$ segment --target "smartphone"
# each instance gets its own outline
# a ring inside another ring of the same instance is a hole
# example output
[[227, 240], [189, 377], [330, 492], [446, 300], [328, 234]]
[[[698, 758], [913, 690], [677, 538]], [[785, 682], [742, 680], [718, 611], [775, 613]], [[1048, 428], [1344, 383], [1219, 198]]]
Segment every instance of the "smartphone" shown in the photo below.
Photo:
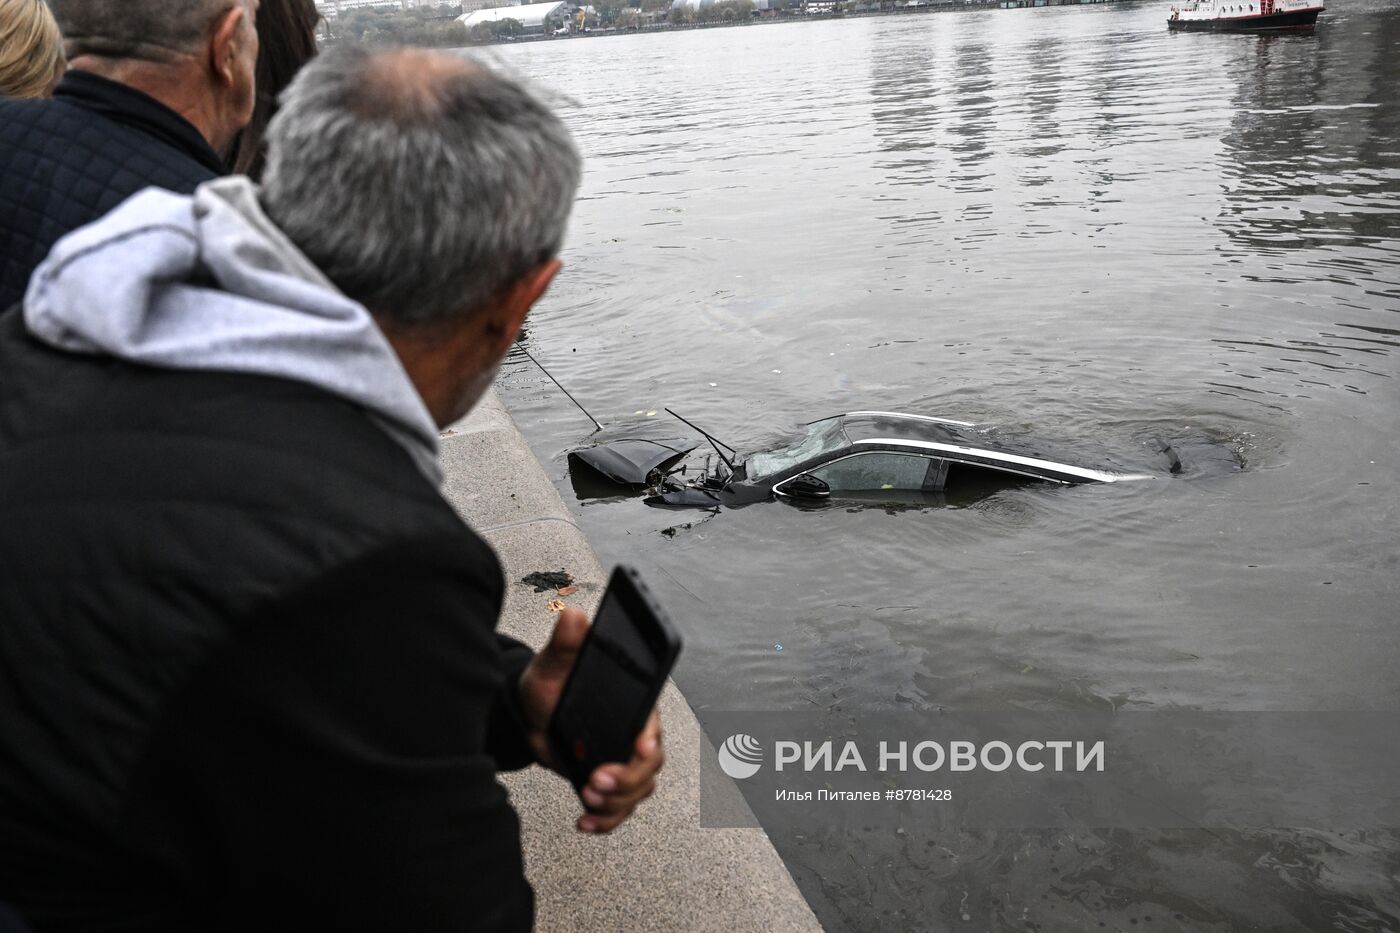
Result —
[[633, 567], [617, 566], [613, 572], [599, 608], [549, 723], [549, 737], [555, 760], [577, 790], [582, 788], [599, 764], [627, 761], [633, 757], [634, 745], [682, 649], [680, 637]]

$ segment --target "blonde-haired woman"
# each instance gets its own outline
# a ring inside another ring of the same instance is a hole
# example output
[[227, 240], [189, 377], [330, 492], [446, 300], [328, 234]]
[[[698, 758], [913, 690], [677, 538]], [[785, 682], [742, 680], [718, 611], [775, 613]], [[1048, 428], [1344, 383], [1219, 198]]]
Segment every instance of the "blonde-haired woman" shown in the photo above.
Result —
[[51, 94], [64, 70], [65, 62], [59, 29], [52, 14], [44, 0], [0, 0], [0, 97], [46, 97]]

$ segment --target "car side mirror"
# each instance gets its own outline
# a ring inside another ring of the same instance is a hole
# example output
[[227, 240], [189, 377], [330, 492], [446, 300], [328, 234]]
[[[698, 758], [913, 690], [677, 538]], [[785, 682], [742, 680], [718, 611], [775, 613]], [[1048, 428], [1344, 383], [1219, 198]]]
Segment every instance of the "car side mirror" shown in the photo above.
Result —
[[793, 478], [783, 485], [782, 491], [796, 498], [828, 498], [830, 494], [829, 484], [817, 477], [809, 473], [803, 473]]

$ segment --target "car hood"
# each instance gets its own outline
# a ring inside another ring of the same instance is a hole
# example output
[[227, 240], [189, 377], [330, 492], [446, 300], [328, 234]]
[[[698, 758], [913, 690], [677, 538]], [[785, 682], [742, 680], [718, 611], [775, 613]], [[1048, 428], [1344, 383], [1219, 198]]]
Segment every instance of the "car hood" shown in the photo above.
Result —
[[626, 438], [568, 453], [571, 463], [583, 463], [612, 481], [622, 484], [640, 486], [648, 485], [651, 474], [695, 449], [695, 445], [679, 446], [642, 438]]

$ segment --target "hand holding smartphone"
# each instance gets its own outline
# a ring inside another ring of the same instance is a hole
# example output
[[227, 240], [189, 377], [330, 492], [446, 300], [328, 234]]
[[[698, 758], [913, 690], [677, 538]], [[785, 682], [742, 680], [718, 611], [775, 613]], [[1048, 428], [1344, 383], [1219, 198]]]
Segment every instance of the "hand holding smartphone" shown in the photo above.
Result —
[[548, 725], [548, 737], [555, 762], [576, 788], [581, 790], [597, 767], [608, 762], [626, 762], [632, 757], [634, 745], [681, 650], [680, 637], [633, 567], [616, 567], [593, 622]]

